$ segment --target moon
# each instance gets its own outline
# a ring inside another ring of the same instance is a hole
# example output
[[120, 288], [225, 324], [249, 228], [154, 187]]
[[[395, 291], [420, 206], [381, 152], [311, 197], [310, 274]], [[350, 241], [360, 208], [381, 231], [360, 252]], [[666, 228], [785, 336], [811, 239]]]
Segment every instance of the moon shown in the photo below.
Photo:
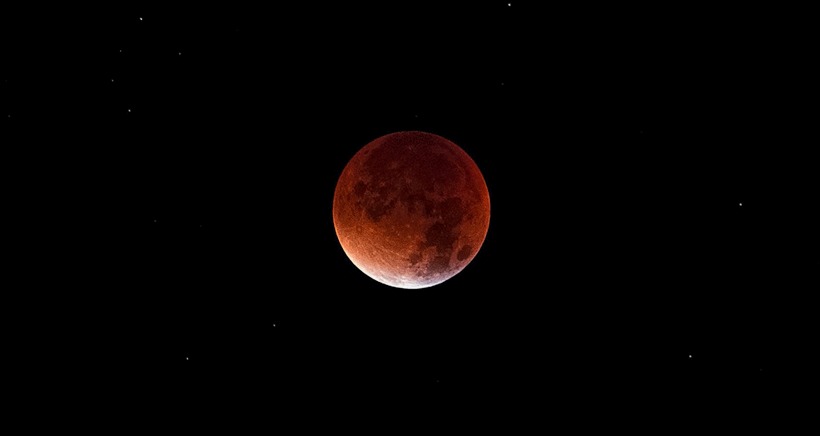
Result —
[[354, 155], [344, 168], [337, 182], [333, 202], [333, 220], [337, 237], [346, 255], [358, 269], [371, 278], [388, 286], [407, 289], [427, 288], [442, 283], [462, 271], [474, 258], [483, 244], [489, 227], [490, 213], [489, 192], [481, 171], [471, 157], [453, 142], [435, 134], [418, 131], [401, 131], [382, 136], [367, 144]]

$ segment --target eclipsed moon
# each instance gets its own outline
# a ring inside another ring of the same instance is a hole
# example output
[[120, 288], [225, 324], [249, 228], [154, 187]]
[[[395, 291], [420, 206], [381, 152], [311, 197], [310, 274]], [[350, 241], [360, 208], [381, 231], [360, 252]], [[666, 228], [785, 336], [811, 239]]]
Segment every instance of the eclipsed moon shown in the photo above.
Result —
[[489, 227], [490, 205], [488, 189], [479, 168], [469, 155], [457, 145], [441, 136], [419, 131], [408, 131], [389, 134], [373, 140], [356, 153], [344, 168], [336, 186], [333, 204], [333, 217], [336, 234], [345, 253], [356, 267], [376, 281], [394, 287], [411, 289], [430, 287], [448, 280], [463, 270], [476, 255], [483, 243]]

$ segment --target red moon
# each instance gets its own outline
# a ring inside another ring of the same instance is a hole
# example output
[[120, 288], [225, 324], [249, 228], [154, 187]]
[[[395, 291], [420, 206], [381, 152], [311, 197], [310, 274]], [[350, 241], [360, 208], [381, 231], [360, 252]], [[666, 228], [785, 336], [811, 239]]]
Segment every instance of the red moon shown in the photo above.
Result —
[[454, 143], [438, 135], [416, 131], [395, 132], [375, 139], [356, 153], [344, 168], [336, 186], [333, 204], [333, 218], [336, 234], [344, 251], [354, 265], [372, 279], [389, 286], [408, 289], [424, 288], [440, 284], [462, 271], [476, 255], [483, 243], [489, 227], [490, 211], [489, 193], [484, 179], [477, 165], [467, 153]]

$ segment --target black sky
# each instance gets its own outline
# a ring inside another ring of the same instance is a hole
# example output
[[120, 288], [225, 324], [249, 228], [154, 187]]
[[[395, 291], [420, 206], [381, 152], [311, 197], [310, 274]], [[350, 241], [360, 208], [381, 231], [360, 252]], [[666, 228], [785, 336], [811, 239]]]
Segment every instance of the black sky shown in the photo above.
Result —
[[[264, 407], [275, 392], [320, 397], [375, 395], [400, 404], [428, 404], [435, 416], [482, 411], [517, 417], [583, 416], [588, 410], [673, 409], [697, 415], [699, 405], [725, 402], [763, 411], [772, 391], [797, 381], [815, 362], [802, 343], [812, 324], [808, 296], [818, 288], [816, 139], [804, 135], [807, 61], [800, 47], [806, 29], [792, 16], [753, 10], [561, 7], [502, 2], [452, 7], [422, 2], [325, 6], [291, 2], [281, 6], [167, 7], [93, 11], [68, 20], [7, 17], [2, 90], [4, 161], [13, 198], [22, 199], [21, 222], [34, 223], [43, 242], [17, 259], [48, 258], [59, 265], [50, 273], [32, 273], [37, 284], [20, 300], [74, 313], [46, 342], [62, 368], [79, 367], [105, 379], [105, 392], [187, 407], [238, 397]], [[335, 238], [331, 216], [332, 189], [348, 158], [373, 138], [399, 130], [425, 130], [451, 139], [471, 155], [482, 170], [491, 194], [492, 214], [488, 237], [474, 261], [455, 278], [430, 289], [409, 291], [385, 287], [366, 277], [348, 261]]]

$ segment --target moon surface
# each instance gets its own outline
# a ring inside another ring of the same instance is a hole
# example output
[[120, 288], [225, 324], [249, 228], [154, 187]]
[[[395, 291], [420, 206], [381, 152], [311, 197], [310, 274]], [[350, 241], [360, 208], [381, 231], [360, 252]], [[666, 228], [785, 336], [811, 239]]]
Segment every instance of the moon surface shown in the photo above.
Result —
[[389, 286], [408, 289], [424, 288], [440, 284], [462, 271], [474, 258], [484, 242], [489, 227], [490, 211], [489, 193], [484, 179], [477, 165], [467, 153], [454, 143], [438, 135], [417, 131], [402, 131], [379, 137], [366, 145], [354, 155], [342, 171], [336, 186], [333, 204], [334, 227], [341, 246], [354, 265], [372, 279]]

